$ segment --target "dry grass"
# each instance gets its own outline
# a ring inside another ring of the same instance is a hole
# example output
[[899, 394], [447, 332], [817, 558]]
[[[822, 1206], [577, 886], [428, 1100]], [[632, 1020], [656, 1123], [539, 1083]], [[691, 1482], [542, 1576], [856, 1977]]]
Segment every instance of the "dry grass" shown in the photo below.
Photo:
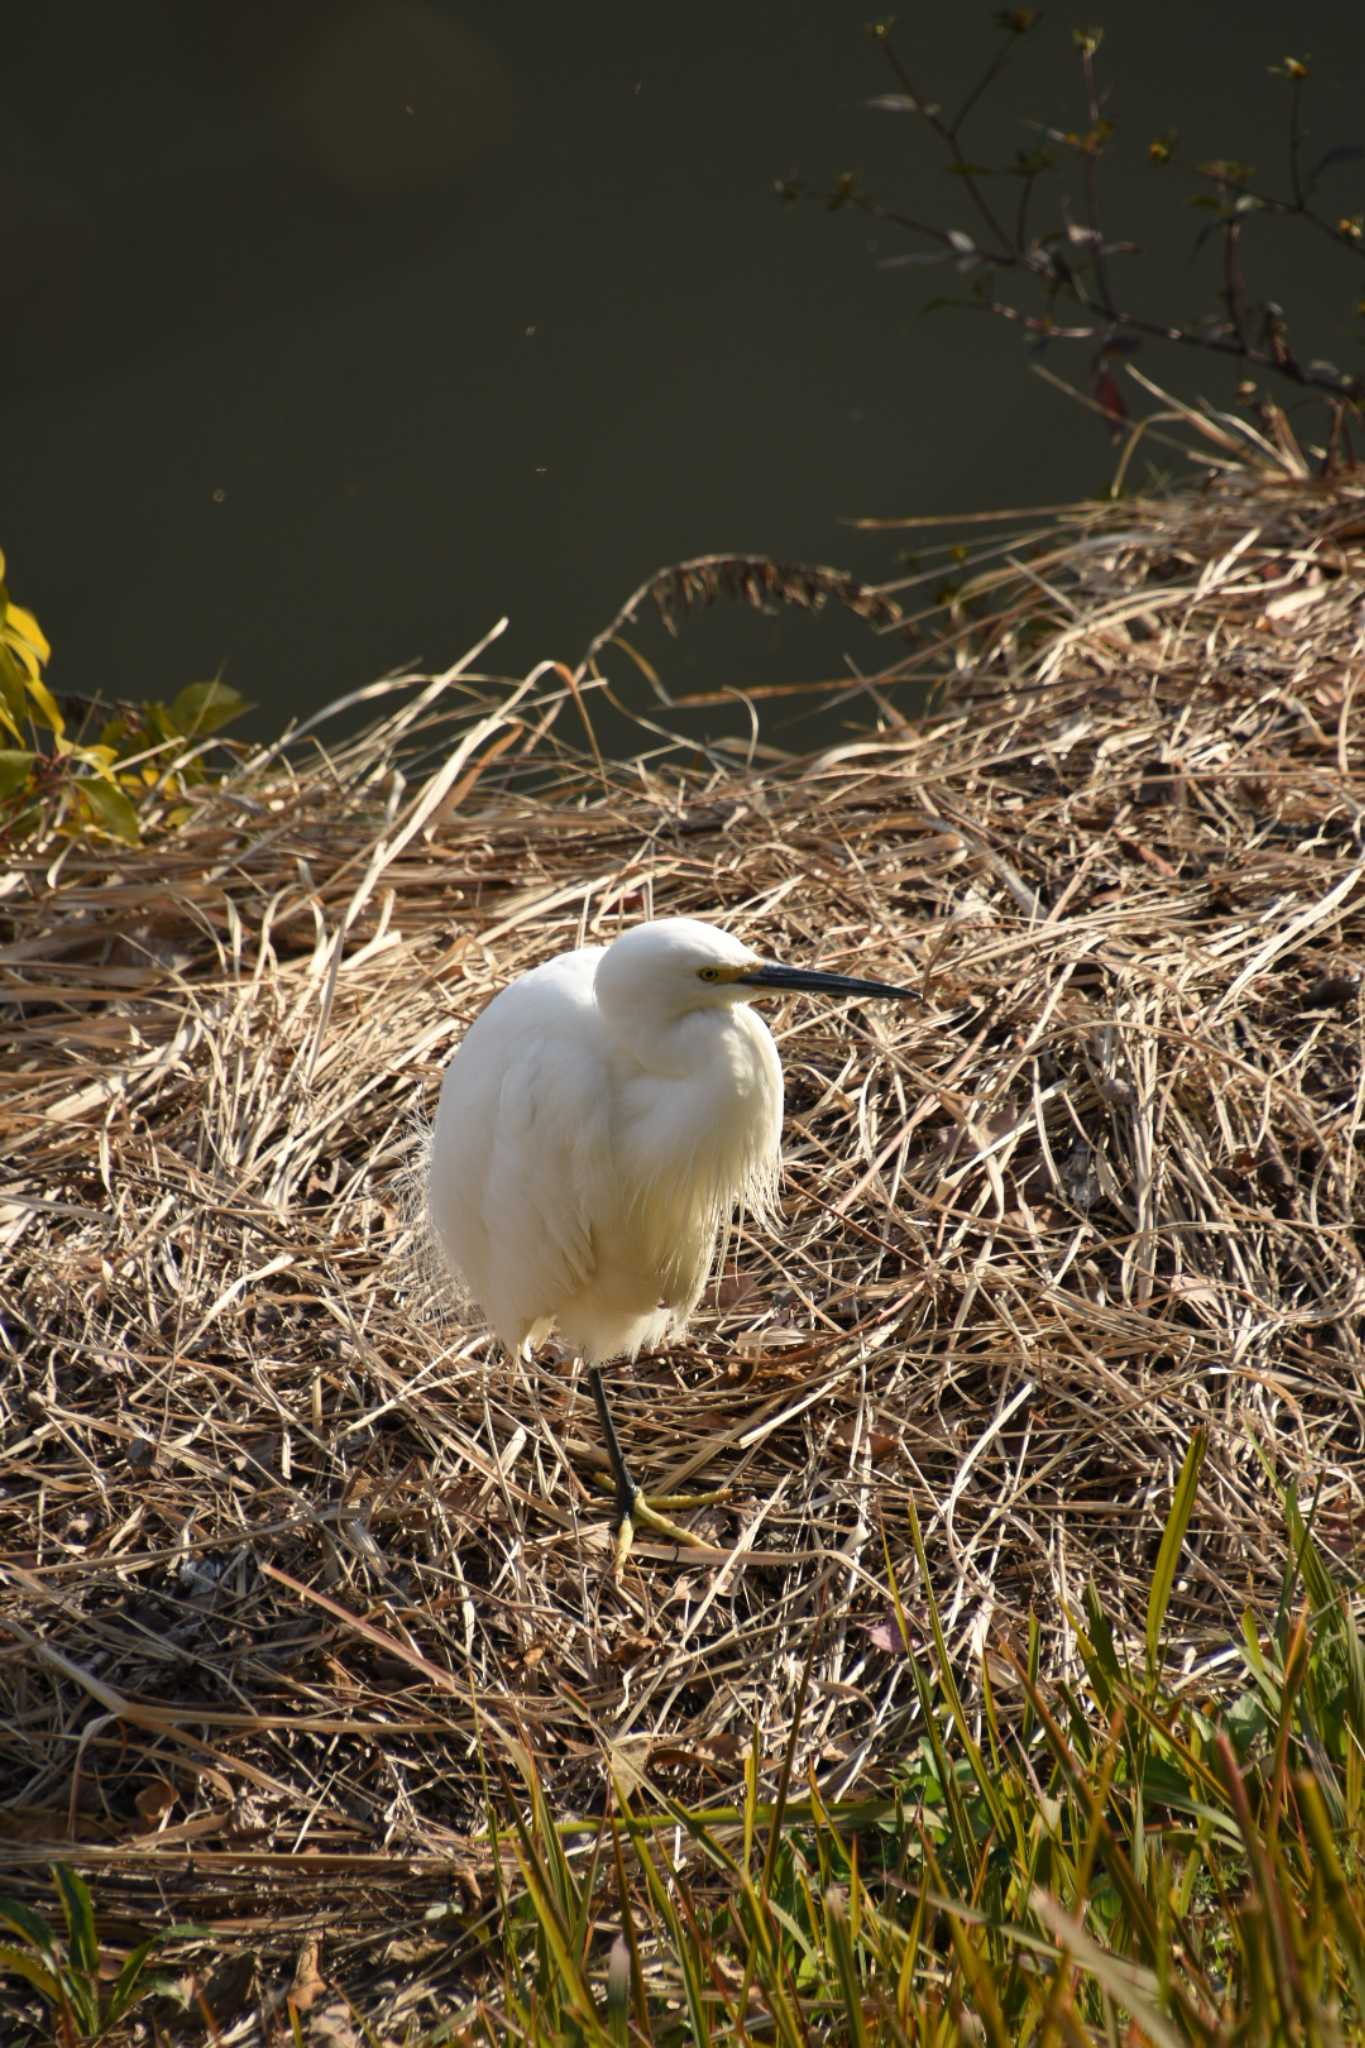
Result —
[[[225, 2042], [260, 2039], [284, 1992], [318, 1972], [349, 1991], [386, 2039], [455, 2001], [459, 1953], [422, 1929], [426, 1908], [480, 1887], [481, 1740], [522, 1732], [561, 1811], [600, 1809], [610, 1768], [690, 1798], [731, 1798], [755, 1718], [775, 1755], [817, 1629], [804, 1761], [836, 1793], [878, 1782], [913, 1731], [914, 1696], [888, 1620], [883, 1541], [917, 1613], [905, 1502], [915, 1499], [964, 1680], [988, 1641], [1018, 1645], [1034, 1611], [1054, 1670], [1072, 1656], [1064, 1618], [1092, 1574], [1135, 1635], [1174, 1476], [1196, 1424], [1210, 1446], [1171, 1620], [1194, 1682], [1212, 1689], [1242, 1606], [1273, 1600], [1274, 1473], [1318, 1492], [1317, 1534], [1347, 1564], [1365, 1527], [1361, 1020], [1365, 484], [1305, 475], [1290, 443], [1235, 463], [1209, 425], [1209, 488], [1040, 522], [1026, 549], [983, 548], [975, 595], [931, 606], [910, 653], [861, 695], [862, 728], [813, 756], [645, 742], [640, 760], [602, 769], [583, 735], [597, 684], [550, 669], [517, 686], [475, 668], [387, 686], [397, 708], [357, 738], [244, 755], [182, 828], [140, 850], [73, 844], [19, 850], [0, 907], [3, 924], [0, 1782], [8, 1887], [37, 1902], [54, 1858], [85, 1870], [109, 1935], [170, 1916], [215, 1930], [208, 1998]], [[733, 1552], [719, 1567], [641, 1541], [625, 1584], [613, 1585], [590, 1400], [554, 1359], [516, 1366], [432, 1288], [409, 1192], [439, 1073], [469, 1019], [509, 975], [649, 911], [713, 914], [775, 956], [914, 983], [919, 1008], [777, 1011], [789, 1084], [783, 1238], [742, 1240], [689, 1344], [615, 1382], [626, 1451], [648, 1485], [728, 1485], [699, 1523]], [[940, 711], [902, 717], [900, 678], [946, 683]]]

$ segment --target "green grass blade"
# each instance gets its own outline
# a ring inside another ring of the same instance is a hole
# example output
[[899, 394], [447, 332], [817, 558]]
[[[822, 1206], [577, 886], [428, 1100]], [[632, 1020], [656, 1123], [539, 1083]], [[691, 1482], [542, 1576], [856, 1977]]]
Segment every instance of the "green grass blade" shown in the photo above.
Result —
[[109, 1993], [106, 2016], [108, 2023], [112, 2024], [120, 2019], [150, 1989], [142, 1981], [146, 1964], [159, 1944], [159, 1937], [154, 1936], [135, 1947], [127, 1957]]
[[592, 2041], [601, 2041], [606, 2038], [590, 1991], [572, 1951], [567, 1933], [562, 1924], [544, 1872], [534, 1857], [524, 1852], [524, 1835], [515, 1848], [524, 1883], [554, 1965], [560, 1988], [570, 2009]]
[[771, 1821], [760, 1888], [761, 1896], [766, 1899], [771, 1889], [772, 1877], [795, 1760], [797, 1746], [803, 1723], [810, 1679], [822, 1632], [817, 1623], [803, 1669], [792, 1713], [791, 1729], [783, 1760]]
[[862, 1990], [859, 1980], [853, 1932], [843, 1897], [831, 1891], [825, 1898], [825, 1927], [834, 1955], [835, 1964], [843, 1999], [844, 2023], [839, 2032], [839, 2039], [852, 2043], [854, 2048], [867, 2048], [867, 2032], [864, 2018]]
[[[632, 1846], [645, 1878], [649, 1895], [668, 1928], [683, 1981], [685, 1999], [696, 2048], [707, 2048], [711, 2035], [699, 1959], [689, 1932], [684, 1926], [667, 1886], [655, 1865], [648, 1843], [642, 1834], [631, 1832]], [[629, 1809], [618, 1789], [623, 1811], [629, 1823]]]
[[639, 1944], [626, 1874], [619, 1825], [614, 1815], [611, 1819], [611, 1835], [618, 1896], [621, 1910], [622, 1936], [626, 1944], [630, 1967], [630, 1984], [637, 2027], [643, 2039], [648, 2036], [648, 2010]]
[[1146, 1642], [1149, 1682], [1154, 1682], [1159, 1669], [1162, 1634], [1179, 1558], [1187, 1530], [1207, 1446], [1206, 1431], [1195, 1432], [1178, 1477], [1149, 1592], [1146, 1619]]
[[[912, 1539], [927, 1605], [935, 1648], [938, 1682], [972, 1768], [975, 1784], [992, 1816], [993, 1823], [1002, 1835], [1008, 1835], [1008, 1816], [997, 1790], [994, 1775], [987, 1767], [974, 1737], [956, 1684], [914, 1501], [908, 1497], [907, 1507]], [[932, 1719], [926, 1698], [926, 1719]], [[945, 1796], [949, 1789], [945, 1782]]]
[[[1029, 1688], [1036, 1688], [1040, 1666], [1042, 1637], [1040, 1624], [1035, 1614], [1030, 1612], [1028, 1619], [1028, 1640], [1025, 1664], [1025, 1674]], [[1020, 1741], [1026, 1751], [1033, 1736], [1035, 1724], [1033, 1713], [1031, 1693], [1026, 1691], [1024, 1711], [1020, 1729]]]
[[70, 1960], [73, 1967], [92, 1979], [97, 1977], [99, 1954], [92, 1900], [88, 1887], [76, 1871], [61, 1865], [53, 1867], [53, 1880], [61, 1899], [68, 1930]]

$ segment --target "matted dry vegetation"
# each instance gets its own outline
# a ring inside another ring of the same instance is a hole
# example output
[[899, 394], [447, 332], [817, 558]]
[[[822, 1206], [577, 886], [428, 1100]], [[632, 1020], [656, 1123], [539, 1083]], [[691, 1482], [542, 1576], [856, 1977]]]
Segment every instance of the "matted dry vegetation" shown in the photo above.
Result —
[[[337, 1983], [382, 2030], [453, 2011], [463, 1987], [459, 1944], [422, 1928], [428, 1907], [484, 1897], [481, 1749], [523, 1735], [561, 1813], [600, 1811], [612, 1770], [688, 1799], [729, 1797], [756, 1716], [776, 1753], [805, 1661], [814, 1658], [802, 1760], [836, 1793], [881, 1784], [915, 1734], [913, 1690], [888, 1615], [883, 1543], [916, 1616], [906, 1500], [915, 1500], [964, 1681], [1038, 1615], [1053, 1669], [1070, 1658], [1065, 1616], [1092, 1575], [1135, 1635], [1175, 1472], [1197, 1426], [1210, 1444], [1171, 1619], [1194, 1685], [1215, 1689], [1242, 1606], [1274, 1603], [1278, 1479], [1317, 1495], [1317, 1532], [1348, 1568], [1365, 1526], [1361, 957], [1364, 928], [1365, 483], [1311, 477], [1288, 442], [1243, 466], [1218, 448], [1205, 491], [1088, 509], [981, 552], [990, 612], [940, 602], [898, 663], [843, 714], [861, 727], [815, 754], [667, 745], [651, 727], [637, 761], [603, 767], [584, 737], [598, 685], [552, 669], [513, 685], [466, 662], [443, 678], [383, 686], [392, 709], [359, 737], [244, 754], [181, 827], [138, 848], [55, 843], [14, 857], [3, 902], [0, 1794], [7, 1885], [37, 1901], [53, 1859], [86, 1872], [109, 1934], [171, 1918], [209, 1925], [216, 1971], [200, 1970], [223, 2041], [257, 2039], [293, 1980]], [[788, 1088], [783, 1236], [742, 1235], [689, 1343], [614, 1380], [626, 1452], [648, 1486], [727, 1485], [697, 1526], [731, 1551], [724, 1563], [640, 1541], [623, 1584], [613, 1584], [592, 1405], [563, 1362], [509, 1363], [433, 1281], [411, 1195], [439, 1073], [470, 1017], [509, 976], [649, 911], [714, 915], [773, 956], [913, 983], [917, 1007], [777, 1010]], [[901, 716], [903, 680], [947, 685], [931, 716]]]

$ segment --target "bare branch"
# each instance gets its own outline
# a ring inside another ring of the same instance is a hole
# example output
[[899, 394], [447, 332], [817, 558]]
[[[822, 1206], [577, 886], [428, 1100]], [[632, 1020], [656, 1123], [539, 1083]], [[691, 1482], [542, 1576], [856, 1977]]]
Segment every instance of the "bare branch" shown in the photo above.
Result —
[[1098, 157], [1101, 144], [1102, 111], [1096, 79], [1094, 59], [1099, 45], [1097, 32], [1077, 30], [1076, 34], [1087, 95], [1087, 107], [1090, 127], [1082, 150], [1088, 223], [1092, 237], [1092, 261], [1101, 303], [1111, 319], [1118, 318], [1108, 277], [1100, 219], [1098, 188]]
[[[1255, 189], [1250, 167], [1222, 159], [1194, 167], [1216, 190], [1196, 202], [1215, 208], [1221, 244], [1220, 312], [1205, 325], [1132, 310], [1116, 287], [1110, 259], [1139, 250], [1105, 230], [1098, 168], [1113, 133], [1098, 68], [1099, 30], [1075, 30], [1073, 39], [1080, 57], [1088, 126], [1081, 132], [1045, 127], [1043, 133], [1071, 157], [1080, 181], [1084, 223], [1066, 218], [1065, 228], [1040, 235], [1029, 227], [1035, 186], [1056, 161], [1047, 150], [1016, 154], [1014, 163], [986, 166], [967, 156], [962, 143], [963, 125], [979, 108], [1009, 61], [1012, 45], [1038, 18], [1024, 9], [999, 17], [1007, 35], [950, 118], [921, 88], [890, 39], [887, 22], [872, 28], [901, 91], [873, 103], [918, 116], [944, 150], [989, 238], [980, 244], [961, 228], [909, 214], [856, 189], [852, 175], [842, 179], [830, 204], [849, 205], [933, 244], [936, 253], [883, 258], [884, 264], [953, 262], [960, 272], [976, 271], [979, 285], [971, 298], [945, 302], [970, 305], [1017, 325], [1038, 340], [1087, 340], [1106, 353], [1144, 338], [1227, 358], [1358, 410], [1365, 401], [1365, 378], [1291, 349], [1283, 310], [1271, 299], [1252, 304], [1245, 267], [1247, 224], [1260, 213], [1302, 220], [1337, 247], [1365, 257], [1365, 225], [1356, 214], [1333, 217], [1310, 204], [1322, 168], [1365, 151], [1346, 146], [1330, 151], [1306, 177], [1303, 162], [1305, 61], [1287, 57], [1274, 71], [1289, 82], [1289, 195]], [[984, 285], [986, 271], [1032, 279], [1045, 300], [1037, 312]], [[984, 187], [984, 178], [1005, 175], [1021, 181], [1011, 235]], [[1071, 326], [1057, 323], [1052, 307], [1065, 294], [1088, 316]], [[1152, 163], [1170, 163], [1174, 136], [1150, 147]]]
[[885, 33], [878, 36], [893, 73], [924, 119], [948, 150], [953, 168], [958, 170], [970, 198], [1002, 251], [1010, 249], [1008, 237], [981, 189], [975, 175], [965, 165], [958, 137], [958, 126], [946, 124], [938, 107], [921, 95], [913, 79]]
[[1291, 74], [1289, 155], [1292, 194], [1295, 209], [1304, 211], [1305, 199], [1301, 168], [1301, 155], [1303, 135], [1302, 122], [1302, 91], [1307, 71], [1296, 65]]

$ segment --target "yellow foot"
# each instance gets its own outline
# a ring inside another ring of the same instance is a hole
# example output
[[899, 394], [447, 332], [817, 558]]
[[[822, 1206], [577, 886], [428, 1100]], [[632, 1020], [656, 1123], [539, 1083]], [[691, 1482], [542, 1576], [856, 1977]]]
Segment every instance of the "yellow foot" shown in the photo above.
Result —
[[631, 1550], [636, 1524], [683, 1548], [696, 1550], [712, 1557], [726, 1557], [729, 1552], [671, 1520], [658, 1507], [681, 1509], [709, 1504], [724, 1495], [688, 1496], [661, 1496], [657, 1508], [641, 1493], [637, 1492], [629, 1508], [623, 1511], [618, 1522], [614, 1558], [614, 1573], [620, 1578]]
[[[658, 1518], [664, 1511], [683, 1512], [715, 1505], [728, 1499], [733, 1491], [728, 1485], [707, 1492], [691, 1494], [652, 1494], [647, 1497], [637, 1489], [634, 1493], [634, 1510], [642, 1521], [648, 1521], [654, 1516], [653, 1526], [660, 1526]], [[618, 1506], [622, 1495], [609, 1474], [598, 1472], [591, 1475], [594, 1483], [603, 1490], [616, 1490]], [[690, 1542], [700, 1539], [686, 1538]]]

